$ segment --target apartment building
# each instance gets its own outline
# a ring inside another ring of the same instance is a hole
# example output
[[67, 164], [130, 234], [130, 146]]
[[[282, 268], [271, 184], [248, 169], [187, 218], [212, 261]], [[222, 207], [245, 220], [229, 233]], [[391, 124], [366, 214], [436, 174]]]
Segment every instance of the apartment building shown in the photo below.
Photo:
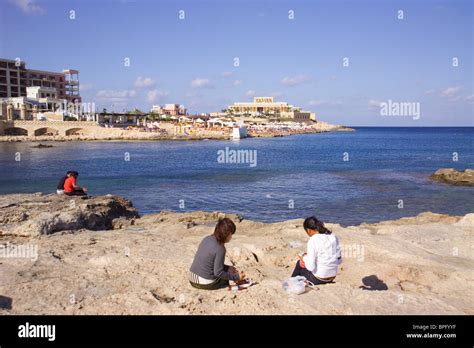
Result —
[[187, 110], [183, 105], [177, 104], [165, 104], [164, 106], [158, 105], [153, 105], [151, 111], [151, 112], [156, 113], [162, 115], [178, 116], [187, 114]]
[[50, 88], [55, 88], [57, 92], [57, 99], [65, 99], [69, 102], [81, 102], [79, 90], [79, 71], [71, 69], [64, 70], [61, 72], [54, 72], [30, 69], [26, 69], [26, 63], [22, 61], [5, 59], [0, 58], [0, 98], [7, 98], [26, 97], [27, 93], [26, 88], [31, 86]]

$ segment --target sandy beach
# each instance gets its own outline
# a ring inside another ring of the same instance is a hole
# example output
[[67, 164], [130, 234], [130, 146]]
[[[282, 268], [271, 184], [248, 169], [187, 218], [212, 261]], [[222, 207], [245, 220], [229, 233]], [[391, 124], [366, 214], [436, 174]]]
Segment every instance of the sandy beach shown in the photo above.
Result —
[[[96, 197], [88, 200], [52, 195], [19, 194], [0, 196], [0, 239], [2, 246], [0, 284], [1, 314], [468, 314], [474, 314], [472, 241], [474, 228], [474, 214], [451, 216], [427, 212], [414, 217], [357, 226], [343, 227], [333, 220], [326, 224], [339, 237], [343, 253], [343, 264], [334, 283], [319, 286], [303, 294], [290, 296], [283, 291], [281, 282], [290, 276], [299, 252], [304, 251], [307, 238], [302, 228], [302, 219], [267, 224], [243, 219], [237, 215], [214, 212], [163, 212], [139, 217], [130, 202], [114, 196]], [[218, 217], [228, 216], [237, 224], [237, 232], [227, 248], [227, 263], [245, 271], [257, 284], [246, 290], [236, 292], [227, 290], [208, 291], [194, 289], [188, 284], [187, 273], [200, 239], [211, 233]], [[36, 256], [17, 258], [6, 255], [6, 247], [13, 251], [13, 246], [36, 247]]]

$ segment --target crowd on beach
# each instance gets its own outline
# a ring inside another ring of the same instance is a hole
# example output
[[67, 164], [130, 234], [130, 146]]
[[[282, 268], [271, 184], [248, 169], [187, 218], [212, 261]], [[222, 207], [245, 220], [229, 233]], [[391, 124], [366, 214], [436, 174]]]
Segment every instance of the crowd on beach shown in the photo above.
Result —
[[300, 134], [311, 133], [316, 131], [314, 127], [310, 124], [300, 123], [286, 122], [282, 123], [278, 122], [279, 123], [272, 123], [261, 125], [250, 125], [247, 127], [247, 131], [250, 136], [258, 137], [273, 136], [283, 136], [296, 134]]
[[[137, 130], [141, 132], [151, 132], [158, 133], [164, 136], [177, 136], [182, 135], [186, 136], [209, 137], [227, 137], [231, 135], [233, 127], [238, 127], [238, 124], [229, 124], [189, 123], [171, 123], [150, 122], [142, 127], [129, 127], [128, 130]], [[317, 131], [311, 124], [294, 122], [270, 122], [263, 124], [245, 124], [249, 136], [258, 137], [264, 137], [283, 136], [297, 134], [313, 133]]]

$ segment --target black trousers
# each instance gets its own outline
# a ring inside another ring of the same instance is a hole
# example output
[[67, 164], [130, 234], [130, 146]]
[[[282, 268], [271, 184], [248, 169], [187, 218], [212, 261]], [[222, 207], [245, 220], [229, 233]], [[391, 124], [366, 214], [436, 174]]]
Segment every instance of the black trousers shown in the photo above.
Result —
[[324, 281], [320, 279], [315, 277], [313, 273], [305, 268], [302, 268], [299, 263], [299, 261], [297, 261], [295, 267], [295, 268], [291, 276], [291, 277], [302, 276], [303, 276], [314, 285], [326, 284], [332, 282], [333, 279], [326, 281]]
[[65, 193], [65, 195], [72, 196], [76, 195], [81, 196], [88, 195], [82, 190], [84, 189], [76, 189], [72, 192]]

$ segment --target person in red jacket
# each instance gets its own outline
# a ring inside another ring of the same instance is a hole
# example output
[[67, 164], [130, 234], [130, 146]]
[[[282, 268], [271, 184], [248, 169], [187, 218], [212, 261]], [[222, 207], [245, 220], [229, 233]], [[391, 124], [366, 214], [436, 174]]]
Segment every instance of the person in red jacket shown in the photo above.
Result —
[[71, 172], [71, 175], [65, 180], [64, 185], [64, 192], [65, 194], [70, 196], [75, 195], [87, 195], [87, 188], [85, 187], [81, 187], [76, 184], [77, 176], [78, 178], [79, 173], [74, 171], [75, 172]]

